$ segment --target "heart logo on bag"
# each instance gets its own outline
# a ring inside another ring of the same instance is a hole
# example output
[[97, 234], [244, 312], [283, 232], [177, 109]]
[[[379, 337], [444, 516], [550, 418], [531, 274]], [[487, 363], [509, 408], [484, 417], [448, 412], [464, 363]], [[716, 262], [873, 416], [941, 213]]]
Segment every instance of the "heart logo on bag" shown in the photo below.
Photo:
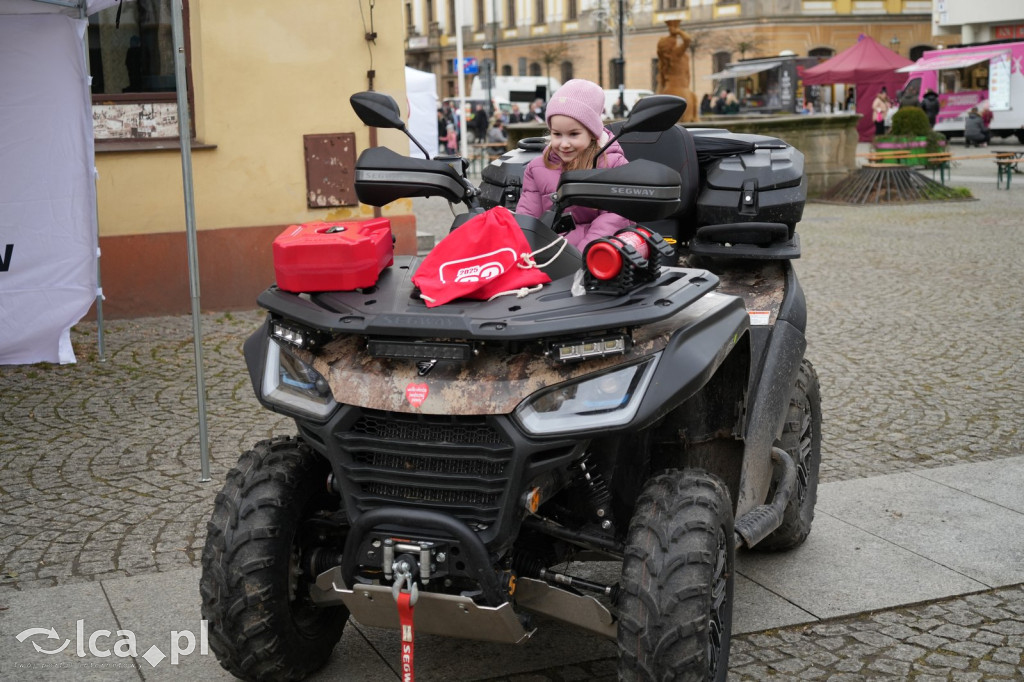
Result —
[[405, 390], [406, 398], [411, 405], [417, 408], [421, 406], [429, 394], [429, 387], [426, 383], [420, 384], [413, 383], [408, 385]]

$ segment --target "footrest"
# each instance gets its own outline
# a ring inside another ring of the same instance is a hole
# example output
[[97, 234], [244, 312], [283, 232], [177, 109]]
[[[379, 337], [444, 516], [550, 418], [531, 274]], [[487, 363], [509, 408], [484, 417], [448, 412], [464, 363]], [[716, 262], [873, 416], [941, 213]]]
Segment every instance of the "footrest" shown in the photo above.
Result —
[[689, 244], [689, 250], [692, 255], [709, 257], [766, 260], [786, 260], [799, 258], [800, 254], [799, 236], [794, 232], [790, 234], [789, 226], [779, 223], [755, 222], [746, 222], [703, 226], [699, 228]]

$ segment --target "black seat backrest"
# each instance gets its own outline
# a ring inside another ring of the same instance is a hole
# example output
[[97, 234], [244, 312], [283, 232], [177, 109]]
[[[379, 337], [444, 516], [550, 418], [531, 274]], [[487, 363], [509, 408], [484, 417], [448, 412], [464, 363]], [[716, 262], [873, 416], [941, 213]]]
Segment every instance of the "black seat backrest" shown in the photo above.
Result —
[[[687, 128], [677, 124], [665, 131], [652, 133], [634, 132], [628, 134], [618, 140], [628, 160], [645, 159], [661, 163], [678, 172], [681, 179], [681, 206], [675, 214], [663, 220], [645, 222], [644, 225], [667, 237], [671, 237], [681, 242], [687, 242], [693, 235], [696, 228], [696, 204], [700, 182], [700, 169], [693, 136]], [[608, 126], [613, 133], [618, 131], [620, 122]]]

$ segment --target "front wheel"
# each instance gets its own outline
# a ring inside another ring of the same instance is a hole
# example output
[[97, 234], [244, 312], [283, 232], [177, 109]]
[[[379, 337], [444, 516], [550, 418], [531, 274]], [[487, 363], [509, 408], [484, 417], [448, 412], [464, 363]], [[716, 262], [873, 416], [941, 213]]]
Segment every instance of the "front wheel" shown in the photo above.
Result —
[[324, 525], [326, 516], [338, 508], [338, 500], [325, 487], [329, 466], [303, 442], [290, 437], [260, 442], [241, 456], [216, 499], [202, 558], [201, 592], [203, 618], [209, 622], [210, 645], [224, 669], [243, 680], [301, 680], [325, 664], [339, 639], [349, 614], [344, 607], [319, 607], [313, 604], [307, 591], [313, 577], [302, 571], [301, 551], [310, 526]]
[[637, 681], [669, 680], [678, 681], [724, 681], [727, 675], [732, 619], [735, 547], [732, 506], [727, 488], [719, 478], [699, 470], [673, 470], [649, 480], [640, 496], [629, 528], [622, 572], [618, 634], [619, 654], [618, 672], [620, 680]]
[[753, 548], [757, 550], [778, 551], [791, 549], [803, 543], [809, 534], [813, 520], [821, 459], [821, 427], [822, 421], [819, 382], [813, 366], [806, 358], [801, 365], [796, 382], [792, 390], [790, 403], [782, 436], [777, 445], [789, 454], [797, 470], [797, 487], [787, 505], [781, 525]]

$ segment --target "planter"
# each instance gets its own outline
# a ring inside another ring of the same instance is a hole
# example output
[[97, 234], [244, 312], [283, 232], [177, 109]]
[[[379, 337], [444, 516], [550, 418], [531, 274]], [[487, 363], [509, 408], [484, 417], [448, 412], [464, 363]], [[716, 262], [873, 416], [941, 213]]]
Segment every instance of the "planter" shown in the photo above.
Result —
[[893, 152], [906, 152], [898, 158], [883, 160], [882, 163], [887, 163], [914, 166], [920, 166], [927, 165], [927, 157], [921, 156], [925, 154], [940, 151], [945, 147], [946, 143], [945, 139], [929, 142], [929, 136], [876, 136], [873, 144], [875, 151], [884, 153]]

